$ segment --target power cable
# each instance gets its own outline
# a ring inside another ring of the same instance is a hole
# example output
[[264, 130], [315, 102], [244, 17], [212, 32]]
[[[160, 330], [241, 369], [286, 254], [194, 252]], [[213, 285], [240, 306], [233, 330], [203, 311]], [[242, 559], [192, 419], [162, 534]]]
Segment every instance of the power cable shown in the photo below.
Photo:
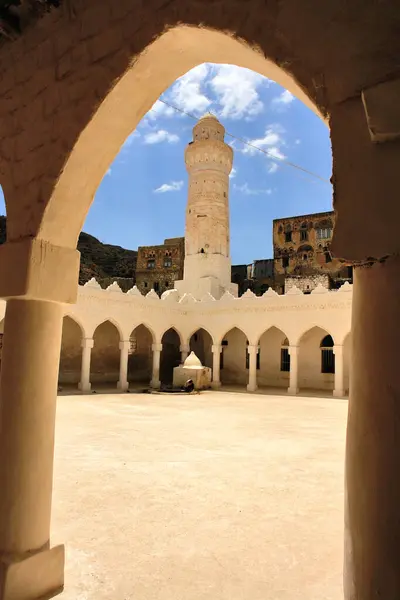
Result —
[[[265, 154], [272, 160], [279, 164], [284, 164], [284, 165], [298, 170], [314, 178], [323, 183], [331, 185], [330, 181], [319, 175], [297, 164], [287, 160], [279, 158], [272, 153], [244, 139], [237, 136], [226, 131], [226, 135], [231, 138], [241, 143], [259, 151]], [[194, 115], [160, 98], [159, 101], [165, 105], [180, 113], [185, 115], [198, 122], [198, 118]]]

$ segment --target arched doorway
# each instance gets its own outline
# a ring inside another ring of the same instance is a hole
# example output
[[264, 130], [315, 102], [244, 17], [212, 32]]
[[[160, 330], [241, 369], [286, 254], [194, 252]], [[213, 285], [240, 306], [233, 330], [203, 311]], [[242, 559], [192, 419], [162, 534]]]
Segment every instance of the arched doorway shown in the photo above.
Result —
[[59, 373], [59, 385], [63, 387], [76, 387], [80, 381], [81, 372], [82, 349], [81, 345], [83, 333], [80, 325], [70, 316], [65, 316], [63, 320], [62, 336], [60, 356]]
[[234, 327], [224, 335], [222, 342], [222, 348], [220, 360], [220, 375], [221, 383], [227, 385], [238, 385], [245, 386], [248, 382], [248, 369], [249, 363], [247, 347], [248, 343], [246, 335], [239, 328]]
[[278, 327], [273, 326], [263, 333], [259, 342], [259, 358], [260, 367], [257, 374], [257, 378], [259, 387], [278, 387], [287, 388], [289, 385], [290, 359], [287, 351], [288, 343], [286, 335]]
[[191, 336], [189, 346], [191, 352], [194, 352], [201, 362], [203, 366], [212, 368], [213, 364], [212, 346], [213, 342], [212, 338], [208, 331], [202, 328], [200, 328]]
[[133, 330], [130, 336], [130, 345], [128, 359], [128, 381], [131, 383], [138, 383], [149, 384], [152, 376], [152, 345], [154, 341], [152, 333], [145, 325], [141, 324]]
[[162, 337], [162, 348], [160, 362], [160, 380], [162, 385], [171, 385], [173, 380], [173, 371], [174, 367], [179, 366], [181, 357], [180, 347], [181, 343], [180, 336], [174, 328], [171, 328], [166, 331]]
[[334, 340], [326, 330], [316, 326], [304, 333], [299, 342], [299, 361], [298, 382], [299, 388], [316, 390], [333, 391], [334, 387], [335, 359], [333, 350]]
[[94, 343], [91, 358], [90, 380], [92, 384], [102, 387], [107, 387], [116, 388], [119, 378], [120, 356], [119, 342], [121, 341], [120, 333], [115, 325], [108, 320], [98, 326], [95, 331], [93, 337]]

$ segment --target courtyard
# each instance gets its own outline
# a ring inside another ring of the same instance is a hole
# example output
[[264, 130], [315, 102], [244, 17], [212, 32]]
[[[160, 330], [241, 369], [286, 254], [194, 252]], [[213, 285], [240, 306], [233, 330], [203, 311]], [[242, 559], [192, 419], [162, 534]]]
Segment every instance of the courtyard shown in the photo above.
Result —
[[66, 396], [58, 397], [52, 527], [52, 544], [66, 543], [66, 576], [63, 600], [264, 600], [268, 598], [286, 600], [335, 600], [342, 596], [344, 451], [347, 401], [332, 398], [279, 396], [258, 394], [204, 392], [193, 396], [175, 396], [138, 394]]

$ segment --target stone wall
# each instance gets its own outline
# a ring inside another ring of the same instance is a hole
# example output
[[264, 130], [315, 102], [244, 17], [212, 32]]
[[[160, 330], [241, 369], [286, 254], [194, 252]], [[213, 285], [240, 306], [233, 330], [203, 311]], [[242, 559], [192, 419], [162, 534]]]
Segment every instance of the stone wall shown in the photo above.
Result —
[[176, 280], [182, 279], [185, 253], [184, 238], [174, 238], [172, 239], [166, 239], [162, 245], [150, 246], [142, 246], [138, 248], [138, 253], [136, 273], [136, 284], [139, 290], [146, 295], [152, 288], [159, 294], [174, 288], [174, 284]]
[[330, 287], [330, 280], [328, 275], [324, 274], [317, 274], [313, 275], [294, 277], [285, 277], [285, 293], [286, 293], [295, 286], [304, 293], [311, 293], [317, 286], [321, 286], [328, 290]]

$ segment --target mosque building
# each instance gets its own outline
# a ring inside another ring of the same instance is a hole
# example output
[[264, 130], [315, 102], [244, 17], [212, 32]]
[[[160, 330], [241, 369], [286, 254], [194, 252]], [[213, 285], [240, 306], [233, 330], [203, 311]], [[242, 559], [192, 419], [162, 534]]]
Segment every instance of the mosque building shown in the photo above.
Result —
[[[193, 127], [193, 139], [185, 149], [185, 161], [189, 179], [185, 239], [166, 240], [164, 245], [153, 249], [151, 257], [143, 253], [143, 272], [151, 285], [139, 284], [123, 294], [116, 281], [105, 290], [93, 279], [79, 288], [78, 303], [65, 307], [59, 375], [59, 383], [62, 388], [77, 387], [84, 393], [105, 387], [122, 391], [151, 385], [155, 389], [172, 383], [173, 371], [193, 350], [204, 366], [212, 369], [212, 387], [241, 386], [251, 392], [269, 387], [295, 394], [302, 390], [323, 390], [339, 397], [346, 395], [349, 389], [350, 339], [350, 318], [353, 286], [347, 281], [337, 290], [329, 290], [323, 281], [313, 281], [311, 289], [304, 289], [296, 279], [279, 294], [270, 287], [259, 297], [249, 289], [238, 298], [238, 285], [231, 281], [229, 206], [229, 174], [232, 168], [233, 150], [224, 140], [225, 129], [215, 116], [207, 114]], [[277, 235], [282, 237], [282, 253], [274, 258], [281, 263], [286, 255], [293, 260], [293, 278], [299, 253], [289, 252], [299, 235], [303, 246], [312, 243], [308, 221], [303, 219], [298, 222], [282, 220], [273, 223]], [[153, 289], [148, 275], [167, 265], [170, 274], [164, 283], [164, 291]], [[0, 318], [4, 318], [5, 302], [1, 301]], [[322, 215], [321, 219], [331, 223], [331, 215]], [[326, 248], [322, 254], [329, 269], [331, 261], [326, 261]], [[288, 226], [292, 234], [288, 240]]]

